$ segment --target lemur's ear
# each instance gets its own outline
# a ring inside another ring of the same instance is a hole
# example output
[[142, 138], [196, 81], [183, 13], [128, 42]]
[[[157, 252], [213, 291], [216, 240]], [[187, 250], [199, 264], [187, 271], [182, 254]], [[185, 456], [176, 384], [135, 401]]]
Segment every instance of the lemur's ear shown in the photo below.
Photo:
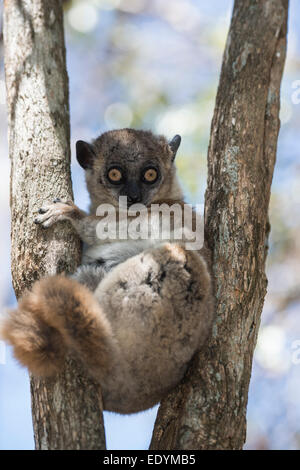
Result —
[[179, 135], [175, 135], [169, 143], [169, 147], [171, 148], [173, 155], [172, 162], [175, 158], [176, 154], [181, 142], [181, 136]]
[[76, 142], [76, 157], [78, 162], [82, 168], [87, 169], [91, 169], [93, 165], [93, 161], [95, 157], [95, 153], [92, 145], [84, 141], [80, 140]]

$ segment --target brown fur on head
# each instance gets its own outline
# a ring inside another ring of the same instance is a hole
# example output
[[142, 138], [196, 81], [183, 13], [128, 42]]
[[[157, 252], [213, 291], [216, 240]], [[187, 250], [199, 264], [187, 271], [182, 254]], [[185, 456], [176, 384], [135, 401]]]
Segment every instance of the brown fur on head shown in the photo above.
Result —
[[[86, 180], [91, 199], [91, 209], [94, 213], [99, 205], [105, 203], [118, 207], [119, 201], [119, 196], [127, 196], [129, 204], [140, 203], [147, 206], [154, 202], [168, 200], [178, 201], [182, 199], [182, 194], [177, 180], [174, 159], [181, 140], [179, 136], [175, 136], [170, 143], [162, 136], [156, 136], [149, 131], [129, 129], [120, 129], [106, 132], [89, 144], [83, 141], [76, 142], [77, 160], [86, 171]], [[114, 183], [108, 179], [109, 170], [115, 168], [120, 171], [122, 178], [119, 182]], [[154, 169], [157, 177], [155, 181], [150, 183], [145, 181], [144, 177], [146, 169]]]

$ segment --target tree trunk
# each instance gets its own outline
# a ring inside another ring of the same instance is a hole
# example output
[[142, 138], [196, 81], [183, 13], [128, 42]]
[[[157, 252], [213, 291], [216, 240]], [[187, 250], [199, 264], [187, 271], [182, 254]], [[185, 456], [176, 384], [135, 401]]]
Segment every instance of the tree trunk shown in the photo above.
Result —
[[216, 318], [208, 344], [196, 357], [183, 383], [161, 403], [152, 438], [151, 449], [241, 449], [244, 443], [246, 432], [246, 410], [252, 361], [267, 284], [265, 269], [269, 228], [268, 209], [279, 127], [280, 86], [286, 51], [288, 0], [235, 0], [233, 14], [225, 51], [212, 125], [208, 157], [208, 181], [205, 205], [205, 241], [212, 254], [212, 268], [216, 301]]
[[[68, 80], [66, 71], [62, 5], [60, 0], [6, 0], [4, 8], [4, 29], [5, 61], [9, 130], [9, 151], [11, 162], [12, 274], [15, 291], [17, 298], [40, 277], [65, 271], [72, 272], [80, 262], [80, 242], [70, 226], [64, 223], [45, 231], [35, 225], [34, 220], [37, 209], [46, 201], [59, 197], [69, 199], [73, 197], [70, 174], [69, 110], [68, 95]], [[64, 371], [54, 380], [39, 380], [31, 377], [32, 411], [36, 449], [105, 449], [105, 442], [100, 391], [69, 358]]]

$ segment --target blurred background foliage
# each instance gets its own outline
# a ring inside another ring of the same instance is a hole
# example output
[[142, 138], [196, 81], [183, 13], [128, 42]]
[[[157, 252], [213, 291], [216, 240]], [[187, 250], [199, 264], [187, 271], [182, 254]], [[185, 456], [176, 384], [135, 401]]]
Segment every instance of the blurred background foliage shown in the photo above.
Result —
[[[233, 4], [233, 0], [211, 0], [207, 2], [196, 0], [75, 0], [64, 2], [67, 61], [70, 83], [72, 165], [75, 199], [78, 205], [85, 209], [89, 206], [82, 172], [73, 155], [76, 139], [90, 140], [108, 129], [124, 127], [151, 129], [170, 138], [178, 132], [184, 138], [177, 159], [177, 164], [188, 202], [203, 204], [206, 180], [206, 159], [210, 128], [222, 59]], [[300, 449], [300, 323], [299, 318], [300, 296], [300, 173], [299, 146], [300, 108], [300, 8], [299, 0], [291, 0], [287, 59], [282, 87], [281, 120], [282, 125], [278, 145], [278, 155], [272, 190], [270, 217], [272, 227], [267, 268], [269, 284], [254, 361], [248, 407], [248, 428], [246, 449]], [[6, 348], [6, 363], [0, 366], [0, 449], [33, 449], [28, 374], [12, 360], [10, 348]], [[0, 105], [0, 173], [2, 177], [0, 188], [0, 260], [0, 307], [15, 304], [9, 269], [9, 171], [3, 61], [3, 45], [1, 36]], [[148, 447], [157, 408], [128, 417], [105, 413], [108, 449], [144, 449]]]

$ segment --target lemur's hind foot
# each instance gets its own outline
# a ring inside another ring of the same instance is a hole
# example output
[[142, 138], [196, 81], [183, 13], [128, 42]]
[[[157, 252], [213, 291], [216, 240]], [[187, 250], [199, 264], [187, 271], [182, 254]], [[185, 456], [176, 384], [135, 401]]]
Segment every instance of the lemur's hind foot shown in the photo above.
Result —
[[8, 317], [3, 321], [0, 335], [13, 346], [15, 357], [33, 373], [39, 376], [48, 376], [58, 372], [64, 361], [65, 354], [68, 350], [75, 351], [79, 359], [90, 364], [91, 372], [96, 371], [98, 376], [107, 373], [111, 359], [113, 342], [110, 326], [101, 310], [100, 305], [89, 290], [84, 286], [75, 281], [64, 276], [53, 276], [41, 280], [34, 284], [32, 291], [26, 293], [19, 303], [18, 309], [9, 312]]

